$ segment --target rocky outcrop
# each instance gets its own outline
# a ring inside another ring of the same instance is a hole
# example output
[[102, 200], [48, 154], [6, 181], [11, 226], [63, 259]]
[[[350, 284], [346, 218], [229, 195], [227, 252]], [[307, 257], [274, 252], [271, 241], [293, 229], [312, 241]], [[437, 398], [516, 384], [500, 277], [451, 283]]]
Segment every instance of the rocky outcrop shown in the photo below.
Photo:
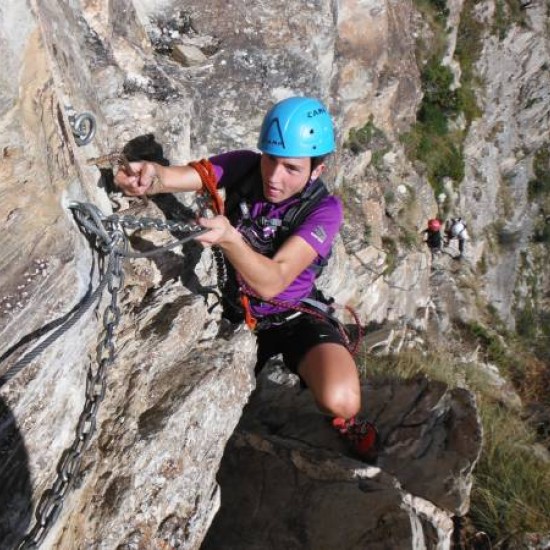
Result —
[[250, 549], [255, 548], [321, 550], [362, 548], [449, 548], [453, 529], [452, 516], [464, 514], [468, 508], [473, 469], [480, 453], [482, 436], [473, 396], [464, 390], [448, 390], [444, 385], [431, 383], [425, 379], [365, 386], [362, 393], [366, 416], [379, 426], [382, 449], [375, 466], [368, 466], [350, 456], [347, 447], [330, 426], [330, 422], [318, 412], [308, 392], [301, 390], [297, 379], [289, 379], [274, 365], [269, 373], [264, 374], [226, 450], [219, 475], [222, 492], [222, 506], [202, 548]]

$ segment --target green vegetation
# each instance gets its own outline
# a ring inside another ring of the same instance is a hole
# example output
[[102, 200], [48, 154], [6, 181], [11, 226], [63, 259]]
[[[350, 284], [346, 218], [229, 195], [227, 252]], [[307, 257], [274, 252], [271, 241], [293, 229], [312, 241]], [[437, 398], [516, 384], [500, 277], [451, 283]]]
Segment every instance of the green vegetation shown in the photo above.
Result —
[[430, 13], [433, 15], [443, 23], [447, 23], [446, 22], [449, 12], [446, 0], [416, 0], [415, 3], [418, 9], [425, 13]]
[[429, 45], [422, 38], [418, 38], [416, 46], [418, 59], [425, 59], [429, 56], [433, 55], [438, 57], [442, 56], [446, 48], [447, 38], [447, 20], [449, 13], [446, 0], [440, 0], [436, 1], [428, 0], [414, 0], [415, 8], [422, 14], [422, 18], [430, 27], [433, 31], [433, 35], [430, 39]]
[[[535, 306], [535, 299], [531, 302], [527, 302], [524, 307], [517, 309], [515, 313], [516, 327], [517, 334], [526, 347], [530, 349], [534, 356], [550, 365], [550, 348], [548, 345], [550, 338], [550, 312], [546, 311]], [[547, 400], [550, 404], [550, 395]]]
[[461, 67], [461, 85], [458, 91], [460, 96], [459, 103], [466, 119], [468, 125], [476, 118], [481, 117], [481, 111], [478, 106], [475, 95], [475, 88], [479, 87], [481, 83], [475, 71], [475, 64], [478, 60], [482, 50], [483, 26], [475, 17], [475, 9], [474, 11], [475, 0], [465, 0], [457, 33], [457, 42], [455, 50], [455, 56]]
[[550, 223], [543, 220], [536, 225], [533, 236], [533, 241], [536, 243], [543, 244], [550, 247]]
[[382, 244], [383, 248], [386, 253], [386, 267], [384, 271], [384, 275], [391, 274], [395, 269], [397, 265], [397, 261], [398, 249], [396, 242], [391, 237], [383, 236], [382, 239]]
[[531, 304], [528, 305], [516, 313], [516, 329], [519, 336], [523, 339], [532, 340], [536, 338], [538, 331], [537, 323], [536, 316], [537, 318], [536, 312]]
[[494, 317], [491, 323], [499, 327], [500, 334], [495, 331], [475, 322], [461, 327], [462, 338], [469, 342], [472, 347], [478, 346], [483, 358], [487, 361], [497, 365], [503, 376], [512, 382], [514, 386], [523, 398], [532, 399], [550, 406], [550, 371], [544, 362], [548, 363], [550, 356], [546, 343], [550, 332], [550, 327], [536, 327], [541, 322], [547, 320], [550, 315], [535, 312], [524, 311], [517, 319], [525, 324], [514, 334], [510, 333], [500, 326], [498, 320]]
[[369, 224], [365, 223], [364, 225], [363, 234], [363, 240], [365, 244], [370, 244], [372, 239], [372, 226]]
[[[521, 419], [518, 411], [503, 405], [499, 392], [488, 376], [476, 365], [456, 361], [446, 353], [422, 354], [416, 350], [387, 357], [362, 355], [359, 360], [362, 372], [382, 380], [402, 378], [410, 379], [422, 374], [445, 383], [452, 387], [467, 385], [476, 395], [484, 432], [484, 442], [482, 454], [474, 472], [474, 480], [469, 517], [475, 528], [488, 534], [494, 548], [520, 549], [524, 547], [520, 539], [527, 533], [547, 533], [550, 529], [550, 464], [539, 458], [533, 449], [538, 437]], [[498, 337], [479, 324], [463, 327], [465, 339], [470, 338], [472, 344], [478, 343], [491, 359], [501, 359], [513, 352], [505, 350]], [[540, 387], [541, 372], [524, 353], [514, 353], [514, 361], [529, 384], [537, 385], [520, 388], [522, 397], [527, 396], [530, 389], [539, 395], [550, 388], [549, 375], [545, 387]], [[499, 362], [494, 362], [502, 368]]]
[[528, 188], [529, 198], [533, 200], [541, 196], [550, 194], [550, 147], [548, 143], [545, 143], [535, 154], [533, 164], [533, 169], [535, 178], [529, 181]]
[[511, 247], [515, 247], [521, 238], [521, 234], [520, 230], [514, 230], [507, 228], [505, 222], [498, 220], [493, 224], [495, 229], [497, 241], [501, 248]]
[[347, 140], [343, 145], [355, 154], [371, 150], [372, 152], [372, 163], [375, 168], [380, 169], [382, 162], [382, 158], [390, 149], [390, 143], [383, 131], [375, 126], [372, 115], [371, 114], [368, 121], [363, 127], [350, 129], [349, 135]]
[[476, 269], [477, 273], [481, 275], [485, 275], [488, 271], [488, 267], [487, 258], [485, 253], [483, 253], [480, 259], [477, 264]]
[[484, 430], [484, 447], [482, 457], [475, 471], [475, 480], [472, 493], [472, 503], [471, 516], [477, 528], [486, 532], [499, 548], [522, 548], [521, 539], [522, 535], [533, 532], [546, 533], [550, 528], [550, 466], [537, 457], [533, 450], [535, 436], [513, 412], [494, 402], [482, 400], [480, 408]]
[[[454, 89], [454, 77], [449, 67], [442, 65], [441, 60], [445, 50], [446, 38], [446, 22], [441, 17], [447, 13], [443, 7], [446, 2], [432, 2], [417, 0], [416, 6], [426, 16], [431, 9], [432, 17], [425, 17], [430, 21], [435, 38], [431, 47], [422, 43], [416, 46], [419, 65], [423, 67], [421, 74], [422, 87], [424, 94], [417, 116], [417, 121], [409, 131], [401, 137], [406, 153], [411, 160], [421, 161], [425, 167], [427, 177], [435, 192], [442, 192], [444, 179], [449, 178], [458, 183], [464, 178], [464, 162], [462, 150], [465, 134], [472, 120], [481, 114], [476, 101], [474, 89], [479, 83], [475, 76], [474, 66], [481, 49], [480, 44], [483, 26], [474, 18], [473, 6], [476, 0], [466, 0], [462, 13], [457, 36], [456, 57], [461, 66], [462, 74], [460, 86]], [[462, 117], [464, 121], [464, 125], [456, 124], [456, 128], [450, 128], [449, 121], [459, 121]]]
[[443, 192], [443, 180], [448, 177], [457, 182], [461, 181], [464, 176], [464, 160], [462, 154], [463, 131], [457, 130], [449, 131], [449, 120], [458, 117], [461, 112], [460, 96], [456, 90], [452, 90], [453, 75], [450, 69], [441, 65], [438, 59], [431, 59], [426, 65], [422, 73], [422, 87], [424, 91], [424, 97], [417, 116], [417, 121], [408, 133], [402, 136], [402, 141], [405, 146], [405, 150], [409, 158], [419, 160], [423, 163], [426, 169], [428, 179], [437, 194]]
[[509, 366], [507, 362], [508, 357], [505, 346], [501, 337], [496, 332], [490, 331], [484, 326], [476, 322], [472, 322], [462, 327], [463, 336], [470, 340], [473, 345], [478, 345], [485, 355], [485, 359], [490, 362], [494, 363], [506, 368]]
[[550, 217], [544, 214], [550, 207], [550, 144], [547, 142], [534, 154], [533, 165], [534, 178], [528, 182], [528, 194], [529, 200], [539, 202], [542, 215], [536, 220], [533, 232], [533, 240], [535, 243], [550, 246]]
[[390, 189], [384, 192], [384, 200], [387, 206], [395, 203], [396, 201], [396, 196], [394, 191]]
[[496, 0], [492, 32], [498, 36], [500, 40], [503, 40], [506, 36], [510, 28], [515, 24], [524, 25], [526, 21], [526, 15], [521, 0]]
[[416, 247], [419, 243], [419, 237], [417, 233], [409, 230], [401, 226], [401, 231], [399, 235], [399, 241], [401, 245], [405, 248], [410, 250]]

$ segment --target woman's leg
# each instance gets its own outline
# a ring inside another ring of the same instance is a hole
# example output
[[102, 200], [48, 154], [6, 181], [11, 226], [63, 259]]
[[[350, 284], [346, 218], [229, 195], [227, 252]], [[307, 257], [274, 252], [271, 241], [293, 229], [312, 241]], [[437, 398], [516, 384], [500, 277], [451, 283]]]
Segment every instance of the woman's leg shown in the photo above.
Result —
[[344, 346], [333, 343], [323, 343], [316, 345], [309, 350], [300, 362], [298, 368], [298, 373], [312, 393], [318, 406], [322, 411], [337, 417], [348, 419], [359, 412], [361, 405], [361, 398], [359, 377], [353, 357]]

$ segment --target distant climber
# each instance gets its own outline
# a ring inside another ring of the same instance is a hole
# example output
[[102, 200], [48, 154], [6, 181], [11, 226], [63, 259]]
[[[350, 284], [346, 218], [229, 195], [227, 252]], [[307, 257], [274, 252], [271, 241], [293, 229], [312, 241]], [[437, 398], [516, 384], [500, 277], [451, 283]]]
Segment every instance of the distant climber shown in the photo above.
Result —
[[422, 231], [422, 233], [424, 236], [424, 242], [426, 242], [432, 253], [432, 255], [441, 253], [442, 248], [443, 240], [441, 233], [442, 224], [440, 220], [434, 218], [428, 220], [427, 228]]
[[465, 242], [469, 239], [466, 223], [460, 216], [456, 218], [452, 218], [446, 222], [445, 229], [445, 246], [449, 245], [452, 239], [456, 238], [458, 242], [459, 255], [454, 258], [458, 259], [462, 259], [464, 255]]
[[[128, 195], [140, 196], [164, 193], [209, 190], [219, 214], [212, 218], [199, 218], [199, 224], [211, 230], [197, 238], [203, 245], [220, 247], [228, 263], [229, 283], [224, 289], [224, 314], [232, 320], [245, 320], [258, 338], [257, 371], [271, 357], [282, 353], [285, 364], [310, 390], [319, 409], [330, 417], [332, 426], [351, 443], [355, 453], [370, 461], [377, 446], [377, 431], [371, 423], [357, 416], [361, 407], [361, 390], [357, 367], [338, 323], [327, 314], [328, 308], [315, 287], [315, 280], [330, 254], [333, 241], [343, 221], [342, 204], [338, 198], [328, 193], [320, 177], [326, 168], [326, 157], [335, 150], [333, 123], [326, 107], [314, 98], [291, 97], [274, 105], [264, 117], [258, 143], [259, 153], [252, 151], [231, 151], [182, 166], [164, 166], [148, 161], [131, 162], [131, 172], [121, 165], [114, 182]], [[217, 193], [217, 188], [224, 188], [226, 193], [225, 205]], [[314, 311], [309, 307], [312, 297], [321, 307]]]

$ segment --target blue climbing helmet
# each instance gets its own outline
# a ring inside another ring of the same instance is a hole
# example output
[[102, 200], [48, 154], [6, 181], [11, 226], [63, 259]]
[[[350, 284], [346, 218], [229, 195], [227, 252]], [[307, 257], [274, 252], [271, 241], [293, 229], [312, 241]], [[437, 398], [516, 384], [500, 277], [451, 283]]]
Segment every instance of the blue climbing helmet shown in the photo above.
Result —
[[276, 103], [264, 117], [258, 141], [258, 147], [262, 152], [276, 156], [285, 157], [315, 157], [325, 155], [334, 151], [335, 147], [334, 133], [332, 120], [325, 106], [317, 99], [305, 97], [292, 97]]

